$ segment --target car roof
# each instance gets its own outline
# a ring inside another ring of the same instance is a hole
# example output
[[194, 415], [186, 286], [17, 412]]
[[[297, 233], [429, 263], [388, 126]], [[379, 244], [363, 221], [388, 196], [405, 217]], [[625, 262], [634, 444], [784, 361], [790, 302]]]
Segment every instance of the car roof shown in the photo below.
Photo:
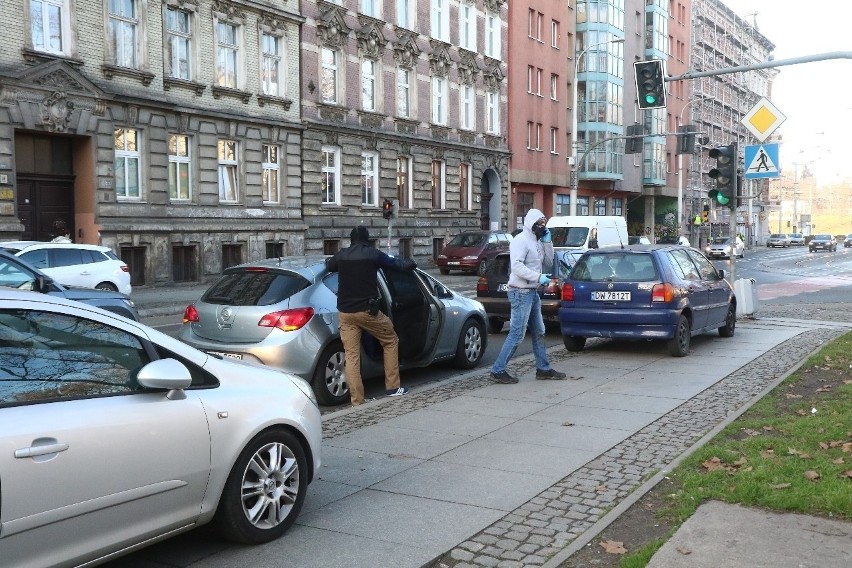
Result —
[[245, 263], [227, 268], [224, 272], [240, 270], [244, 270], [255, 267], [272, 268], [276, 268], [298, 272], [303, 271], [314, 273], [317, 265], [325, 266], [325, 260], [330, 257], [326, 255], [310, 255], [308, 256], [286, 256], [264, 259]]
[[[26, 250], [49, 249], [79, 249], [103, 251], [112, 250], [105, 246], [81, 243], [57, 243], [37, 241], [17, 241], [11, 242], [0, 243], [0, 246], [7, 248], [13, 248], [9, 245], [12, 245], [20, 251]], [[19, 249], [17, 245], [22, 245]]]

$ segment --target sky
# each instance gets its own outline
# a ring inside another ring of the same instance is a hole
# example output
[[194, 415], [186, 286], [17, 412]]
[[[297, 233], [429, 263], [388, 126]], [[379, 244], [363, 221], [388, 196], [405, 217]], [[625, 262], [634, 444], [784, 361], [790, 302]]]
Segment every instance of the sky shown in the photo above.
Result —
[[[779, 149], [779, 168], [783, 171], [794, 167], [801, 171], [805, 164], [816, 174], [818, 183], [840, 182], [843, 177], [852, 177], [852, 99], [852, 59], [834, 59], [779, 67], [770, 102], [788, 118], [776, 132], [782, 134], [783, 141]], [[721, 0], [735, 12], [749, 22], [755, 21], [759, 32], [775, 45], [774, 56], [775, 61], [833, 52], [852, 52], [852, 0], [812, 0], [805, 2], [790, 0]]]

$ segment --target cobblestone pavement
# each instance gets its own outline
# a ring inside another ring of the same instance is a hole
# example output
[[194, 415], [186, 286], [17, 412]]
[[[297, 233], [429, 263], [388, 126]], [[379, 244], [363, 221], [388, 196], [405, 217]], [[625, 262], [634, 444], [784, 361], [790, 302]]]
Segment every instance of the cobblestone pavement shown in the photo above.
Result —
[[[606, 512], [622, 502], [658, 471], [670, 464], [709, 431], [796, 366], [822, 344], [840, 335], [844, 330], [835, 328], [810, 330], [794, 337], [746, 365], [580, 468], [488, 527], [427, 564], [427, 568], [520, 568], [526, 566], [546, 566], [550, 558], [564, 549], [594, 525]], [[343, 414], [323, 422], [325, 438], [331, 439], [360, 428], [440, 402], [491, 383], [483, 373], [405, 397], [394, 404], [377, 404], [374, 411]], [[826, 306], [810, 304], [762, 307], [756, 319], [769, 321], [779, 317], [852, 323], [852, 303]], [[548, 355], [554, 360], [563, 360], [577, 355], [557, 348]]]

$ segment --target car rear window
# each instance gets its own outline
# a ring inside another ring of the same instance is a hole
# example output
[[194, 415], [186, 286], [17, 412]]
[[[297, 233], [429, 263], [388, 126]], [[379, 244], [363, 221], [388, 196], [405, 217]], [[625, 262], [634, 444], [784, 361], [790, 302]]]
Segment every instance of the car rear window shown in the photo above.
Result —
[[263, 270], [263, 271], [242, 270], [226, 273], [202, 296], [201, 301], [212, 304], [224, 304], [236, 306], [264, 306], [278, 303], [307, 287], [309, 283], [305, 278], [295, 273]]
[[652, 256], [648, 254], [628, 254], [602, 254], [586, 255], [578, 261], [571, 273], [571, 278], [575, 280], [588, 281], [617, 281], [630, 282], [659, 280]]

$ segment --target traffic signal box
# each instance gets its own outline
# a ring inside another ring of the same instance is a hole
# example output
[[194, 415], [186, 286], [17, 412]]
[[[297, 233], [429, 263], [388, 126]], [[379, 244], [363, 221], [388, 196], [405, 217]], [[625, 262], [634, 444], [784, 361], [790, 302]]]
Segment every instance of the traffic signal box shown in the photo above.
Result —
[[737, 179], [737, 143], [732, 143], [728, 145], [714, 148], [709, 151], [709, 158], [716, 160], [716, 167], [710, 170], [707, 175], [716, 181], [716, 188], [708, 191], [708, 197], [715, 200], [719, 204], [732, 208], [736, 207]]
[[634, 62], [635, 77], [639, 109], [645, 109], [664, 108], [666, 105], [666, 91], [665, 93], [663, 62], [662, 60], [650, 60]]
[[702, 212], [701, 219], [703, 224], [707, 224], [709, 221], [709, 206], [705, 205]]
[[393, 202], [389, 199], [385, 199], [383, 203], [382, 214], [383, 218], [388, 220], [392, 218], [394, 213], [393, 208]]

